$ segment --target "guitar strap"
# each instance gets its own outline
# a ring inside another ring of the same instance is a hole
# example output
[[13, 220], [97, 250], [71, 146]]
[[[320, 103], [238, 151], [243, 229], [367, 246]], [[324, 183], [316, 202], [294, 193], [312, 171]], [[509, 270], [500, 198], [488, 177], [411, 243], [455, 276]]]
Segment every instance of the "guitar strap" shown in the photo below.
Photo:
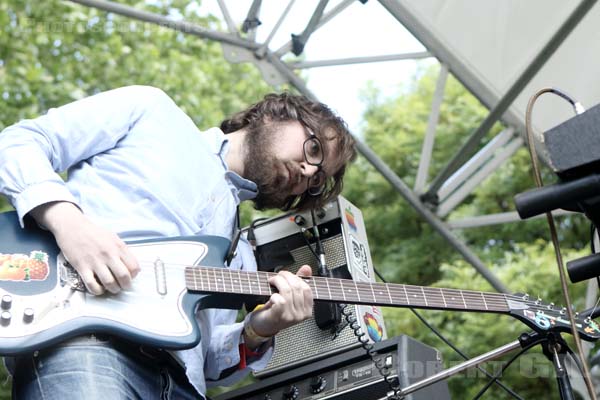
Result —
[[225, 263], [226, 266], [229, 267], [233, 259], [237, 253], [236, 251], [241, 235], [242, 231], [240, 225], [240, 217], [239, 204], [236, 208], [236, 218], [235, 225], [232, 232], [232, 238], [230, 246], [226, 256]]

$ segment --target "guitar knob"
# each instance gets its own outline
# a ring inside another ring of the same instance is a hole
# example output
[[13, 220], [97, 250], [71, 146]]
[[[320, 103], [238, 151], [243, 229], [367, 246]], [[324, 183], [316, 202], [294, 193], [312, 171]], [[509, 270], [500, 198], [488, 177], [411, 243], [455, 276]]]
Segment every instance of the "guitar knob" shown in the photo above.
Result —
[[33, 321], [34, 317], [34, 310], [31, 308], [25, 308], [23, 314], [23, 322], [26, 323], [30, 323]]
[[9, 311], [3, 311], [0, 315], [0, 325], [5, 327], [9, 325], [11, 320], [12, 315], [11, 314]]
[[8, 310], [11, 308], [12, 304], [12, 296], [8, 295], [7, 295], [2, 296], [2, 297], [0, 306], [2, 310]]

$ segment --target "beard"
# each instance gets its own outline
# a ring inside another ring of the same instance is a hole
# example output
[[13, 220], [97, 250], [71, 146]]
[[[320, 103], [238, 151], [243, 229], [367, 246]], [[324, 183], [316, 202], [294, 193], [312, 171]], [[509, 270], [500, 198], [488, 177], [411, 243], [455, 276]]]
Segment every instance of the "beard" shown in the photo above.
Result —
[[272, 208], [281, 209], [287, 205], [292, 195], [289, 189], [289, 184], [286, 176], [279, 173], [280, 170], [285, 167], [284, 163], [278, 160], [272, 149], [273, 138], [276, 133], [274, 127], [261, 124], [260, 126], [249, 129], [245, 139], [245, 145], [246, 151], [244, 157], [244, 178], [251, 180], [258, 186], [258, 195], [253, 200], [256, 209], [261, 210]]

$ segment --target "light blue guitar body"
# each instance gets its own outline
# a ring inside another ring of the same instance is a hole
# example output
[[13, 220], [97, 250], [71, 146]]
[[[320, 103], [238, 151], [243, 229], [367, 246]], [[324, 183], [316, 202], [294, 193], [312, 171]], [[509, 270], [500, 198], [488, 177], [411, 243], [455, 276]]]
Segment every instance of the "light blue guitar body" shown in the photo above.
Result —
[[234, 295], [207, 295], [189, 292], [186, 287], [185, 266], [222, 266], [230, 242], [222, 237], [206, 236], [179, 237], [127, 243], [141, 265], [141, 271], [133, 281], [132, 288], [115, 295], [109, 293], [101, 296], [93, 296], [87, 293], [77, 273], [64, 260], [51, 234], [38, 228], [21, 229], [15, 212], [0, 213], [0, 296], [2, 303], [0, 314], [0, 355], [14, 355], [33, 351], [82, 334], [98, 332], [107, 333], [145, 344], [171, 349], [193, 348], [200, 340], [200, 331], [193, 316], [197, 307], [238, 308], [241, 304], [241, 297]]

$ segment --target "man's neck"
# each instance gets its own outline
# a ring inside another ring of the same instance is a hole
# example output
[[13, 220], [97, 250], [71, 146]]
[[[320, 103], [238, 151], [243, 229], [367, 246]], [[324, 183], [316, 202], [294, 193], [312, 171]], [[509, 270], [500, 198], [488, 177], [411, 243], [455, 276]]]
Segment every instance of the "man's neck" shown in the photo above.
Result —
[[234, 172], [243, 177], [244, 175], [244, 163], [245, 153], [246, 149], [244, 145], [245, 141], [246, 129], [241, 129], [234, 132], [225, 135], [229, 142], [229, 150], [225, 158], [229, 170]]

